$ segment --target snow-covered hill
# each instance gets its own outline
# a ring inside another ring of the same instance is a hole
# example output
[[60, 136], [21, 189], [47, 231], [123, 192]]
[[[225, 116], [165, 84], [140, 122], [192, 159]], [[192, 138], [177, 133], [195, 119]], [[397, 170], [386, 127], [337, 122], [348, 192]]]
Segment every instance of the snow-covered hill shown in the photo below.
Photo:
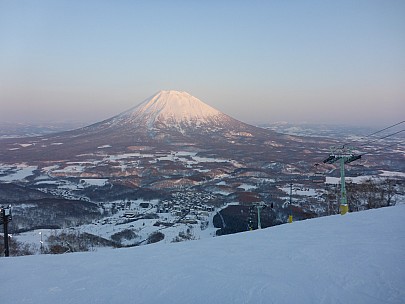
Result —
[[127, 249], [106, 250], [90, 253], [78, 253], [55, 256], [47, 255], [0, 259], [0, 267], [2, 275], [2, 297], [8, 303], [202, 303], [405, 303], [405, 227], [404, 223], [405, 205], [399, 206], [297, 222], [271, 228], [211, 239], [166, 245], [159, 244]]

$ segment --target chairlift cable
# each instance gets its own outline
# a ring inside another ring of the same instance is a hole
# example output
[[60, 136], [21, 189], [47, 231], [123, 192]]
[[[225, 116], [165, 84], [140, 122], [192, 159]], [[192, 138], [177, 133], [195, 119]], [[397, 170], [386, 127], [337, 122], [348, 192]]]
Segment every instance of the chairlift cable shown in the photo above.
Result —
[[405, 142], [405, 140], [402, 140], [402, 141], [391, 144], [387, 146], [381, 147], [374, 151], [362, 153], [361, 155], [365, 155], [369, 154], [378, 153], [383, 150], [394, 146], [399, 145]]
[[402, 129], [402, 130], [395, 132], [385, 136], [381, 137], [365, 143], [360, 146], [360, 147], [365, 146], [369, 144], [377, 141], [383, 139], [387, 138], [400, 133], [405, 131], [405, 129]]
[[344, 143], [343, 146], [346, 146], [351, 143], [358, 141], [360, 141], [367, 138], [380, 133], [387, 130], [399, 125], [405, 123], [405, 120], [399, 122], [384, 128], [380, 130], [374, 132], [370, 134], [364, 136], [357, 140], [353, 140], [349, 142]]
[[380, 130], [365, 136], [360, 139], [363, 139], [369, 137], [384, 131], [391, 128], [401, 124], [405, 122], [405, 120], [400, 122], [399, 122], [395, 124]]

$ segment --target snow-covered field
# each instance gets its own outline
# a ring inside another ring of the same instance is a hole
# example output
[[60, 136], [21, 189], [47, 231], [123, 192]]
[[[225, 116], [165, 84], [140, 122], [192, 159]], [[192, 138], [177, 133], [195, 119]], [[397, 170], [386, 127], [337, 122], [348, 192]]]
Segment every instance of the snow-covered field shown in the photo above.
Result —
[[405, 205], [302, 221], [250, 232], [176, 244], [156, 244], [133, 248], [109, 250], [87, 253], [75, 253], [60, 255], [41, 255], [0, 259], [0, 267], [2, 275], [2, 298], [8, 303], [175, 303], [376, 303], [405, 303], [405, 227], [403, 220], [405, 216]]
[[[197, 152], [177, 151], [179, 152], [169, 152], [165, 154], [160, 153], [156, 154], [141, 153], [137, 152], [111, 155], [107, 154], [105, 156], [102, 160], [92, 159], [91, 158], [85, 161], [77, 162], [67, 162], [63, 164], [59, 164], [42, 168], [41, 171], [50, 178], [54, 175], [61, 176], [79, 176], [87, 171], [87, 169], [102, 164], [110, 165], [111, 162], [118, 162], [122, 172], [129, 168], [139, 168], [139, 162], [146, 158], [150, 164], [154, 164], [160, 161], [171, 161], [175, 163], [182, 163], [189, 168], [206, 163], [232, 163], [235, 167], [239, 167], [241, 165], [234, 160], [197, 156]], [[34, 174], [34, 171], [39, 168], [36, 166], [29, 166], [23, 163], [18, 163], [11, 165], [0, 163], [0, 181], [10, 182], [13, 181], [22, 180]], [[195, 170], [201, 170], [197, 166]], [[209, 170], [204, 170], [204, 172], [209, 172]], [[110, 145], [107, 145], [103, 146], [104, 148]]]
[[[347, 177], [345, 178], [346, 182], [355, 183], [362, 183], [370, 179], [375, 179], [387, 177], [396, 178], [403, 178], [405, 177], [405, 173], [401, 172], [389, 171], [380, 171], [382, 172], [378, 175], [369, 175], [354, 177]], [[340, 184], [340, 177], [326, 177], [326, 184]]]
[[[307, 188], [303, 185], [297, 185], [299, 184], [293, 186], [292, 193], [293, 195], [308, 196], [316, 196], [317, 194], [316, 189], [308, 188]], [[280, 187], [278, 188], [287, 194], [291, 193], [290, 192], [290, 187]]]
[[[37, 169], [37, 166], [29, 166], [25, 164], [20, 164], [13, 166], [11, 166], [0, 164], [0, 174], [5, 174], [4, 176], [0, 176], [0, 181], [8, 182], [20, 180], [24, 180], [27, 177], [33, 175], [33, 171]], [[10, 171], [9, 175], [6, 171]]]

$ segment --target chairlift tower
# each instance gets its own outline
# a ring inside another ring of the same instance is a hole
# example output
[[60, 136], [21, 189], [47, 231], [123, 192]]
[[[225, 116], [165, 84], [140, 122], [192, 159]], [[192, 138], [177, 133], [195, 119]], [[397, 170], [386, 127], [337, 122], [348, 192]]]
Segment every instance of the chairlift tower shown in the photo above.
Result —
[[[250, 213], [248, 223], [248, 228], [249, 230], [253, 230], [253, 223], [252, 218], [254, 214], [254, 212], [253, 211], [255, 207], [257, 210], [257, 229], [262, 229], [261, 222], [261, 210], [267, 207], [267, 206], [264, 202], [260, 202], [252, 205], [250, 209]], [[273, 208], [273, 203], [269, 206], [272, 208]]]
[[8, 228], [8, 224], [12, 219], [11, 209], [11, 205], [5, 207], [1, 206], [0, 207], [0, 224], [3, 224], [4, 240], [4, 255], [5, 257], [9, 257], [9, 241]]
[[326, 158], [323, 162], [328, 164], [332, 164], [339, 161], [340, 165], [341, 190], [340, 205], [340, 211], [341, 215], [347, 214], [348, 210], [347, 195], [346, 191], [345, 180], [345, 169], [344, 165], [352, 162], [361, 158], [361, 154], [354, 154], [353, 149], [343, 146], [341, 147], [331, 147], [331, 152], [328, 158]]
[[290, 183], [290, 187], [289, 202], [289, 212], [288, 223], [292, 223], [293, 222], [292, 207], [292, 189], [293, 185], [294, 184]]
[[258, 216], [258, 229], [259, 229], [263, 228], [261, 226], [261, 219], [260, 215], [261, 209], [265, 208], [267, 206], [263, 203], [260, 203], [256, 205]]

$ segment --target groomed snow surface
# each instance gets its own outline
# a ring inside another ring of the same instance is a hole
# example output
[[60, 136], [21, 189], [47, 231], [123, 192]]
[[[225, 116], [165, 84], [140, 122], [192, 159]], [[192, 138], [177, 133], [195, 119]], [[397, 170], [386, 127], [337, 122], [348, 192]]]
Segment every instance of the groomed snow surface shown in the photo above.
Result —
[[73, 253], [61, 255], [43, 255], [9, 258], [0, 258], [0, 268], [2, 276], [2, 298], [5, 303], [87, 303], [283, 303], [405, 303], [405, 205], [391, 207], [349, 214], [326, 217], [286, 224], [266, 229], [202, 240], [171, 244], [156, 244], [133, 248], [109, 250], [87, 253]]

